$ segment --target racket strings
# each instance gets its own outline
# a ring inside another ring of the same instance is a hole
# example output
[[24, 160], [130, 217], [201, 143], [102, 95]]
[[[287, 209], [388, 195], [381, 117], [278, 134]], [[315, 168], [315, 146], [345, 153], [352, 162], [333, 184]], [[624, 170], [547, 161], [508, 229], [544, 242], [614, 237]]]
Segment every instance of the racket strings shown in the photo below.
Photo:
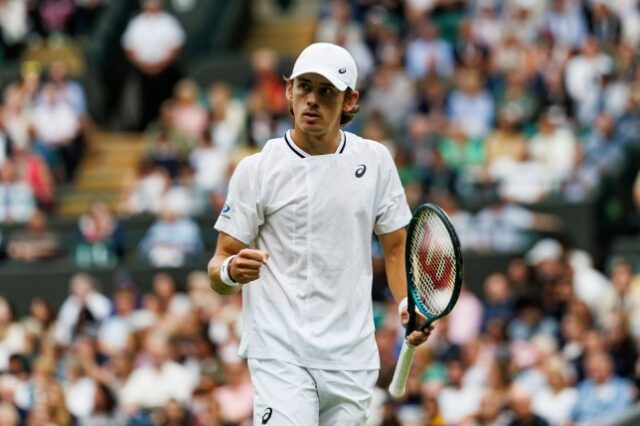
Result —
[[410, 265], [410, 272], [416, 293], [428, 313], [435, 316], [441, 314], [448, 306], [455, 288], [456, 274], [455, 250], [446, 226], [436, 214], [424, 214], [419, 219], [411, 236], [409, 257]]

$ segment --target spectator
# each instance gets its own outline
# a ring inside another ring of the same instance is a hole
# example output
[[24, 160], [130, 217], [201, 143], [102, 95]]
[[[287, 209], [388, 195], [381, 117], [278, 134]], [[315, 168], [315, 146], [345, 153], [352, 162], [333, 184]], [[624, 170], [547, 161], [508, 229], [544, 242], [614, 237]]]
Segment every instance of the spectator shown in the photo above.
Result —
[[44, 30], [48, 34], [59, 32], [67, 32], [71, 29], [72, 17], [75, 11], [76, 5], [73, 0], [44, 0], [40, 3], [39, 12]]
[[[566, 66], [565, 75], [565, 80], [568, 93], [577, 106], [576, 115], [580, 122], [585, 125], [594, 119], [597, 113], [597, 103], [600, 93], [600, 82], [604, 75], [612, 71], [613, 67], [613, 59], [607, 54], [601, 51], [601, 47], [596, 39], [590, 37], [585, 40], [580, 53], [570, 59]], [[557, 2], [565, 2], [569, 0], [554, 0]]]
[[90, 327], [95, 327], [95, 323], [104, 320], [109, 314], [111, 309], [111, 305], [108, 298], [99, 292], [98, 284], [95, 278], [90, 275], [83, 273], [77, 273], [70, 278], [69, 287], [69, 295], [62, 304], [59, 311], [56, 326], [56, 337], [57, 341], [63, 344], [68, 344], [72, 342], [77, 335], [83, 332], [90, 331]]
[[558, 334], [558, 324], [554, 319], [544, 314], [539, 303], [529, 298], [523, 297], [515, 302], [516, 317], [511, 322], [508, 326], [508, 334], [511, 341], [529, 341], [534, 335], [542, 334], [554, 337]]
[[32, 190], [37, 202], [38, 207], [47, 212], [53, 211], [55, 204], [55, 183], [50, 169], [40, 156], [24, 147], [16, 147], [13, 154], [13, 158], [19, 176], [28, 183]]
[[479, 406], [481, 395], [480, 389], [470, 386], [464, 386], [463, 380], [466, 370], [461, 360], [453, 358], [446, 362], [448, 380], [448, 384], [438, 393], [438, 403], [443, 418], [447, 424], [455, 424], [475, 412], [476, 412]]
[[0, 168], [0, 223], [23, 223], [29, 221], [36, 211], [36, 201], [32, 190], [28, 183], [17, 175], [16, 166], [12, 161], [6, 161]]
[[575, 388], [571, 386], [573, 379], [570, 366], [561, 358], [557, 356], [553, 356], [544, 361], [544, 369], [546, 376], [546, 387], [533, 395], [532, 403], [533, 411], [547, 421], [550, 425], [557, 426], [563, 425], [570, 421], [570, 415], [577, 401], [577, 392]]
[[640, 335], [640, 292], [640, 288], [633, 285], [635, 273], [633, 265], [629, 261], [622, 258], [614, 258], [611, 262], [609, 277], [610, 282], [597, 297], [598, 302], [593, 305], [597, 319], [600, 324], [604, 324], [612, 313], [617, 311], [626, 316], [632, 326], [631, 332], [636, 336]]
[[222, 81], [216, 81], [208, 88], [208, 99], [210, 110], [210, 132], [211, 138], [217, 146], [226, 151], [231, 151], [244, 141], [245, 134], [246, 112], [245, 104], [233, 96], [233, 88], [228, 84]]
[[147, 213], [158, 213], [164, 196], [170, 186], [170, 175], [164, 168], [154, 165], [153, 161], [148, 159], [143, 159], [137, 167], [137, 176], [130, 182], [124, 185], [123, 198], [121, 205], [121, 209], [124, 214], [135, 215]]
[[549, 426], [548, 422], [533, 412], [531, 405], [531, 392], [525, 388], [518, 387], [514, 387], [511, 392], [511, 406], [514, 416], [513, 420], [507, 424], [510, 426]]
[[122, 37], [122, 46], [128, 58], [134, 67], [140, 86], [139, 97], [143, 100], [139, 119], [134, 125], [134, 130], [143, 130], [157, 115], [162, 102], [170, 97], [174, 84], [179, 80], [179, 72], [175, 62], [185, 40], [185, 33], [176, 18], [162, 9], [162, 0], [142, 0], [142, 11], [129, 22]]
[[138, 248], [141, 257], [155, 266], [168, 266], [177, 267], [185, 264], [191, 256], [202, 252], [203, 246], [200, 236], [199, 229], [194, 221], [184, 217], [180, 207], [167, 202], [163, 207], [159, 217], [147, 231]]
[[489, 130], [494, 117], [494, 102], [489, 92], [482, 87], [482, 78], [478, 71], [468, 69], [459, 71], [457, 76], [458, 88], [453, 91], [449, 99], [448, 110], [448, 117], [454, 125], [459, 125], [469, 137], [480, 137], [486, 134]]
[[126, 424], [127, 420], [126, 415], [117, 409], [116, 401], [114, 395], [108, 387], [102, 384], [95, 386], [93, 410], [91, 414], [79, 420], [79, 426], [108, 426], [122, 424]]
[[226, 196], [226, 188], [231, 169], [231, 156], [229, 151], [217, 143], [217, 140], [213, 140], [207, 131], [200, 140], [198, 144], [189, 155], [189, 162], [195, 174], [194, 179], [194, 184], [208, 195], [211, 206], [219, 205], [216, 199]]
[[215, 390], [214, 395], [220, 408], [220, 413], [222, 421], [227, 423], [238, 424], [247, 421], [251, 419], [253, 408], [253, 392], [247, 370], [245, 364], [240, 362], [228, 362], [225, 367], [225, 372], [226, 384]]
[[316, 32], [316, 41], [336, 44], [341, 37], [345, 37], [347, 45], [356, 42], [361, 42], [363, 39], [363, 31], [360, 23], [352, 17], [352, 12], [350, 2], [346, 0], [332, 0], [330, 3], [330, 11], [329, 15], [319, 20]]
[[587, 35], [587, 23], [580, 3], [574, 0], [553, 0], [551, 3], [551, 9], [547, 12], [544, 23], [546, 31], [550, 32], [558, 44], [566, 45], [571, 48], [577, 48], [581, 46]]
[[133, 370], [121, 392], [121, 399], [128, 414], [132, 414], [141, 410], [159, 408], [163, 406], [168, 402], [173, 399], [180, 403], [188, 403], [191, 399], [191, 392], [195, 385], [185, 367], [171, 360], [169, 356], [169, 343], [166, 336], [157, 332], [153, 332], [146, 337], [144, 344], [145, 351], [149, 358], [149, 362], [143, 364]]
[[3, 106], [0, 110], [1, 120], [2, 124], [7, 133], [8, 137], [11, 141], [14, 148], [28, 148], [31, 142], [30, 132], [31, 122], [30, 115], [23, 103], [22, 92], [18, 83], [14, 82], [8, 85], [4, 90], [3, 95]]
[[81, 364], [78, 359], [71, 358], [66, 360], [65, 371], [64, 395], [67, 408], [74, 417], [79, 419], [83, 419], [89, 416], [94, 411], [94, 405], [96, 389], [96, 384], [93, 379], [87, 377]]
[[440, 77], [448, 78], [453, 74], [454, 62], [453, 49], [449, 42], [443, 39], [439, 36], [437, 26], [432, 22], [425, 20], [418, 24], [417, 33], [417, 38], [410, 41], [407, 47], [406, 58], [406, 66], [407, 72], [413, 79], [420, 80], [430, 75], [436, 75]]
[[9, 364], [9, 359], [12, 354], [24, 354], [27, 348], [27, 338], [24, 327], [20, 323], [15, 320], [13, 309], [6, 298], [0, 295], [0, 372], [8, 370]]
[[207, 110], [198, 102], [199, 88], [196, 82], [190, 79], [183, 79], [177, 83], [174, 89], [174, 101], [171, 108], [171, 121], [178, 131], [185, 134], [190, 140], [189, 147], [192, 148], [200, 140], [201, 136], [206, 130], [208, 123]]
[[532, 212], [524, 208], [498, 198], [478, 212], [476, 225], [478, 229], [478, 234], [484, 237], [479, 242], [479, 251], [489, 250], [504, 253], [521, 251], [527, 246], [527, 232], [535, 230], [543, 231], [558, 231], [561, 225], [558, 219], [551, 215]]
[[0, 47], [3, 59], [13, 60], [18, 58], [25, 46], [26, 40], [29, 30], [26, 2], [23, 0], [2, 0], [0, 3]]
[[110, 207], [104, 202], [94, 202], [90, 207], [88, 212], [80, 217], [78, 221], [78, 229], [79, 237], [74, 249], [74, 257], [77, 265], [83, 268], [98, 267], [106, 267], [113, 266], [124, 256], [125, 252], [124, 230], [117, 219], [110, 210]]
[[369, 116], [378, 114], [383, 119], [384, 123], [396, 130], [402, 129], [407, 115], [412, 105], [412, 100], [414, 96], [414, 86], [411, 80], [402, 68], [400, 62], [400, 51], [389, 54], [384, 63], [379, 66], [372, 79], [372, 83], [367, 94], [367, 106], [366, 110]]
[[550, 179], [553, 188], [560, 188], [570, 174], [572, 170], [577, 153], [577, 141], [570, 129], [565, 126], [563, 113], [556, 108], [551, 108], [542, 115], [538, 121], [538, 127], [537, 132], [531, 139], [528, 144], [531, 158], [537, 160], [543, 164], [545, 168], [546, 174]]
[[248, 127], [249, 137], [262, 144], [274, 135], [283, 133], [288, 127], [288, 115], [289, 111], [285, 94], [285, 83], [278, 69], [278, 56], [273, 50], [258, 50], [252, 54], [252, 79], [249, 90], [248, 97], [249, 120]]
[[49, 229], [47, 223], [47, 215], [41, 210], [37, 210], [33, 216], [31, 217], [24, 230], [13, 233], [9, 237], [7, 252], [10, 259], [23, 262], [36, 262], [50, 259], [56, 257], [60, 252], [60, 243], [58, 235]]
[[58, 182], [72, 182], [80, 159], [81, 151], [81, 133], [80, 120], [78, 115], [71, 105], [62, 99], [58, 88], [52, 83], [46, 83], [43, 88], [42, 97], [38, 100], [33, 113], [33, 118], [36, 135], [36, 146], [46, 160]]
[[613, 364], [610, 357], [605, 353], [600, 352], [592, 354], [585, 359], [587, 378], [578, 384], [578, 394], [577, 403], [572, 413], [572, 420], [580, 424], [609, 421], [623, 413], [632, 404], [633, 394], [630, 382], [613, 375]]
[[489, 323], [496, 320], [501, 321], [508, 324], [515, 315], [514, 308], [514, 303], [510, 286], [506, 276], [501, 273], [495, 273], [490, 275], [485, 279], [483, 287], [484, 293], [484, 303], [483, 316], [481, 324], [481, 329], [485, 331]]

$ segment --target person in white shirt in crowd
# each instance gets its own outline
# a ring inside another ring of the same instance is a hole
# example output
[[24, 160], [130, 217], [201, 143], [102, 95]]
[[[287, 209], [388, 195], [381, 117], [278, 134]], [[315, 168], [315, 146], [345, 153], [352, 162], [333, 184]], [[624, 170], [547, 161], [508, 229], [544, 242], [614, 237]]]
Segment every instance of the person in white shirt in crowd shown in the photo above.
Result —
[[136, 126], [136, 130], [143, 130], [158, 114], [161, 103], [170, 97], [173, 86], [179, 79], [179, 72], [175, 62], [180, 51], [185, 41], [185, 32], [176, 18], [163, 9], [163, 0], [141, 0], [142, 11], [129, 22], [122, 37], [122, 45], [127, 56], [134, 67], [140, 84], [140, 94], [141, 104], [140, 119]]
[[151, 330], [144, 343], [145, 351], [149, 358], [147, 362], [135, 368], [120, 392], [120, 400], [125, 411], [130, 414], [135, 413], [140, 410], [159, 408], [172, 399], [184, 404], [189, 403], [191, 399], [191, 393], [195, 385], [192, 376], [184, 366], [170, 359], [170, 350], [167, 336], [159, 332]]
[[43, 86], [42, 94], [38, 99], [33, 114], [33, 125], [35, 130], [37, 148], [43, 155], [58, 181], [64, 181], [69, 182], [73, 180], [81, 156], [81, 124], [79, 115], [70, 102], [63, 98], [59, 88], [54, 83], [48, 83]]
[[88, 311], [95, 321], [100, 322], [107, 318], [111, 311], [111, 301], [99, 291], [98, 282], [94, 277], [88, 274], [79, 272], [75, 274], [70, 278], [69, 287], [69, 295], [62, 304], [57, 317], [55, 335], [57, 341], [61, 344], [70, 344], [75, 338], [76, 329], [83, 310]]
[[546, 377], [546, 388], [538, 392], [533, 395], [532, 406], [536, 413], [547, 420], [553, 426], [560, 426], [564, 425], [570, 420], [570, 416], [577, 399], [577, 392], [575, 388], [571, 386], [575, 373], [573, 370], [561, 356], [556, 355], [549, 358], [544, 361], [544, 370]]
[[97, 384], [93, 379], [87, 376], [83, 367], [79, 359], [70, 356], [66, 361], [65, 366], [65, 376], [63, 386], [65, 401], [67, 408], [72, 415], [79, 419], [83, 419], [89, 416], [93, 412], [94, 406], [94, 402]]
[[567, 126], [563, 112], [557, 107], [552, 107], [540, 117], [536, 134], [528, 142], [529, 150], [531, 158], [537, 160], [543, 164], [545, 168], [545, 173], [551, 182], [551, 188], [558, 189], [572, 171], [579, 146], [576, 138], [571, 129]]
[[0, 48], [3, 58], [8, 59], [18, 59], [25, 46], [26, 40], [29, 33], [29, 26], [27, 10], [27, 2], [24, 0], [0, 0]]
[[232, 86], [225, 82], [221, 81], [217, 81], [212, 83], [207, 92], [209, 105], [210, 125], [209, 131], [211, 138], [217, 146], [229, 152], [236, 148], [245, 135], [245, 127], [247, 111], [246, 107], [242, 101], [234, 96]]
[[[288, 425], [365, 425], [379, 366], [379, 355], [375, 343], [371, 296], [372, 285], [371, 232], [378, 234], [384, 253], [389, 286], [404, 320], [408, 319], [405, 303], [406, 289], [404, 264], [405, 228], [411, 216], [398, 174], [390, 154], [383, 145], [340, 130], [359, 111], [356, 62], [347, 50], [334, 44], [316, 43], [303, 49], [286, 84], [286, 96], [295, 126], [282, 137], [269, 140], [261, 152], [241, 160], [231, 179], [227, 199], [215, 226], [219, 233], [216, 251], [208, 266], [212, 289], [221, 294], [243, 293], [243, 329], [239, 355], [247, 357], [254, 387], [254, 422]], [[430, 332], [413, 331], [408, 337], [409, 343], [415, 345], [425, 342]]]
[[483, 390], [478, 386], [464, 384], [464, 379], [466, 371], [466, 367], [461, 359], [456, 356], [452, 356], [452, 358], [446, 361], [446, 365], [448, 381], [447, 385], [438, 393], [437, 398], [441, 414], [445, 424], [457, 424], [467, 417], [476, 412], [479, 408]]
[[566, 83], [567, 92], [576, 104], [576, 115], [580, 123], [586, 125], [590, 125], [596, 117], [598, 113], [598, 102], [600, 98], [601, 84], [602, 78], [613, 70], [614, 64], [613, 58], [608, 54], [602, 51], [600, 44], [594, 37], [587, 37], [580, 46], [580, 52], [569, 60], [565, 68], [564, 79]]

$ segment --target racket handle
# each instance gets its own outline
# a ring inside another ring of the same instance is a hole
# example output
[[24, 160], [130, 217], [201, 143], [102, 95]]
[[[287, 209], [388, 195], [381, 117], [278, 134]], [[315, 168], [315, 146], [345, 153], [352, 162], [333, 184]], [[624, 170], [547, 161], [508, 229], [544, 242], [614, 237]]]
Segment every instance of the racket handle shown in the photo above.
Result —
[[390, 394], [395, 398], [399, 398], [404, 395], [407, 381], [413, 360], [416, 347], [407, 343], [406, 339], [403, 343], [399, 358], [397, 362], [392, 381], [388, 389]]

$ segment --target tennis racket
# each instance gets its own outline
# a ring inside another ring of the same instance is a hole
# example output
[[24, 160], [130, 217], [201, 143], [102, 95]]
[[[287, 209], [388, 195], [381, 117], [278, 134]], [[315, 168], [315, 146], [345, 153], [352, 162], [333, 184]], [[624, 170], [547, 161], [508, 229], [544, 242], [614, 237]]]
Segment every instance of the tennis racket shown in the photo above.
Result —
[[[406, 329], [406, 336], [416, 330], [425, 330], [435, 320], [448, 314], [454, 307], [461, 289], [463, 274], [463, 260], [458, 237], [450, 220], [441, 208], [433, 204], [422, 204], [413, 216], [408, 229], [406, 247], [407, 303], [409, 317]], [[389, 389], [391, 396], [398, 398], [403, 396], [416, 349], [405, 340], [399, 357]], [[416, 308], [427, 319], [421, 324], [416, 324], [419, 317], [416, 312]]]

